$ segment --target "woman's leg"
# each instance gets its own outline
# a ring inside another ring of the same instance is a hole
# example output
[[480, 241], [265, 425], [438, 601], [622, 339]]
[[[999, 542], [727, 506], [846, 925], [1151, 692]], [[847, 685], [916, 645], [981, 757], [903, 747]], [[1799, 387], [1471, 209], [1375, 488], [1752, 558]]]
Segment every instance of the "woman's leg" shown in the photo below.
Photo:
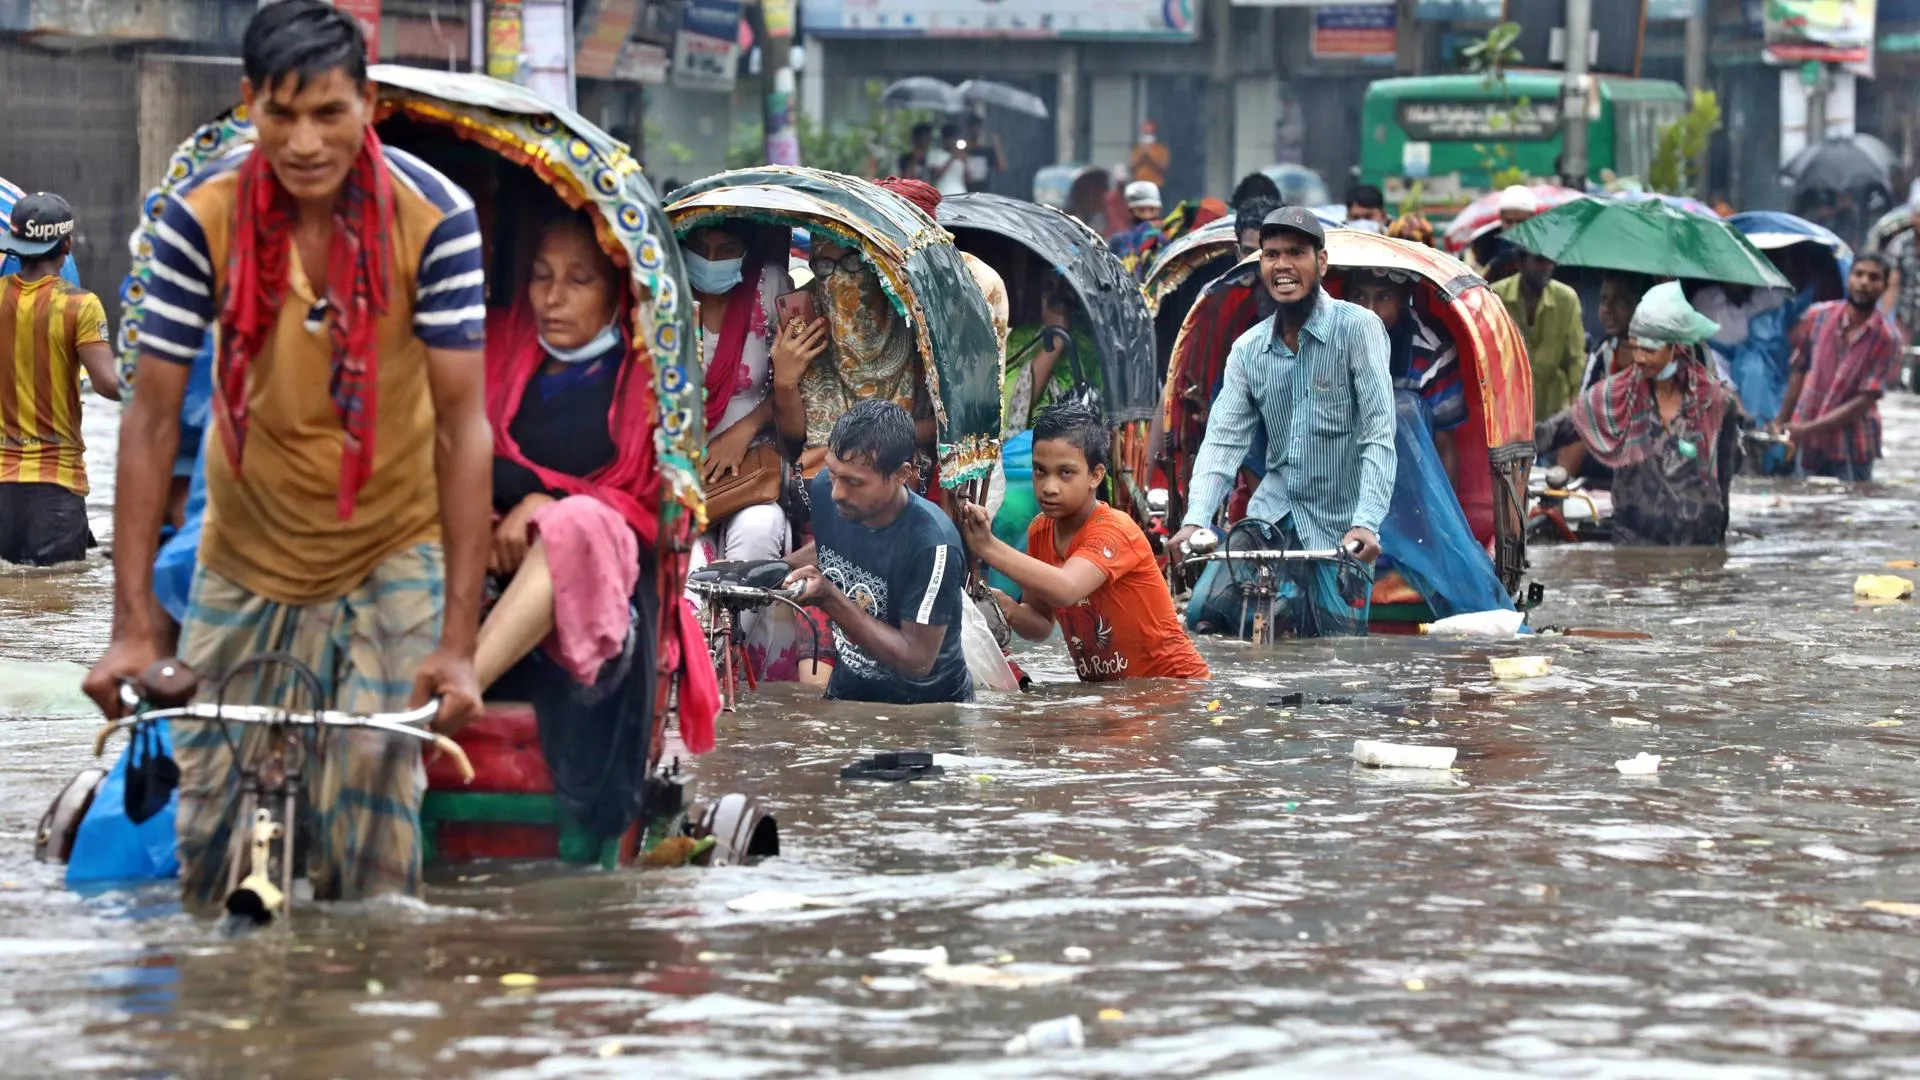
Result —
[[521, 659], [531, 653], [554, 630], [554, 590], [544, 539], [535, 539], [522, 564], [480, 628], [476, 645], [475, 662], [477, 679], [483, 692]]

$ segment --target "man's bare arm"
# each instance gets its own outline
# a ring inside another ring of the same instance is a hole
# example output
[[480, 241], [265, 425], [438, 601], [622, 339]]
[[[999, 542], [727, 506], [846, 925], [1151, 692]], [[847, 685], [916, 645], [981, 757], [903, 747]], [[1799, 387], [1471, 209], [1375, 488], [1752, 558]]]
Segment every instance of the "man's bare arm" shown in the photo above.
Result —
[[484, 360], [481, 350], [427, 349], [429, 383], [435, 410], [436, 443], [435, 463], [446, 566], [446, 588], [441, 647], [471, 658], [477, 636], [481, 598], [491, 537], [491, 478], [493, 442], [485, 410]]

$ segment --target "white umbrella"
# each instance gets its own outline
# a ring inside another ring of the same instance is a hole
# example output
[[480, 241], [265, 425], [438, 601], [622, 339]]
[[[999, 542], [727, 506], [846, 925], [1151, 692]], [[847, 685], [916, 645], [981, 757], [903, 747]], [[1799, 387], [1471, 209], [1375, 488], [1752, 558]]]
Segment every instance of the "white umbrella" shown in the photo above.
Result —
[[958, 92], [966, 102], [996, 106], [1042, 119], [1048, 118], [1050, 113], [1043, 100], [1034, 94], [1007, 84], [988, 80], [969, 80], [959, 84]]
[[956, 113], [965, 110], [966, 100], [954, 86], [936, 78], [925, 76], [903, 78], [887, 86], [881, 95], [881, 104], [886, 107], [935, 111], [947, 113]]

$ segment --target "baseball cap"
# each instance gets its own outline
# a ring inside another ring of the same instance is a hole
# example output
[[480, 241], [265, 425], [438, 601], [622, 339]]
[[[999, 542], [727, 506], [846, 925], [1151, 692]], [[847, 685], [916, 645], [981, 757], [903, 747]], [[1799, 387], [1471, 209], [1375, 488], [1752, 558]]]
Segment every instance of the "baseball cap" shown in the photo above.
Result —
[[1537, 197], [1531, 189], [1523, 185], [1511, 185], [1500, 192], [1497, 207], [1499, 212], [1506, 212], [1510, 211], [1531, 214], [1537, 213], [1539, 209]]
[[1157, 207], [1162, 205], [1160, 189], [1157, 184], [1149, 181], [1135, 181], [1126, 185], [1123, 194], [1129, 207], [1153, 206]]
[[39, 192], [21, 198], [14, 204], [8, 232], [0, 235], [0, 250], [27, 258], [46, 254], [73, 232], [73, 215], [71, 207], [65, 199], [53, 193]]
[[1316, 216], [1307, 208], [1298, 206], [1286, 206], [1272, 212], [1262, 221], [1261, 234], [1263, 239], [1277, 232], [1290, 231], [1301, 233], [1312, 239], [1317, 247], [1325, 248], [1325, 230]]

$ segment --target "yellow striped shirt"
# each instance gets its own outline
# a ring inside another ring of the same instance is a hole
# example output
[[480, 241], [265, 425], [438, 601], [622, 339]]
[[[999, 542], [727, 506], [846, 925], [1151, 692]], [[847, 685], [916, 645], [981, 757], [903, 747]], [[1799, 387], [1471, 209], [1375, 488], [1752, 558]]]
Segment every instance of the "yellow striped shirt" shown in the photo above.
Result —
[[78, 350], [83, 346], [108, 341], [106, 315], [98, 297], [53, 275], [27, 283], [17, 273], [0, 279], [0, 343], [9, 353], [0, 365], [0, 483], [54, 483], [83, 496], [88, 492], [81, 427]]

